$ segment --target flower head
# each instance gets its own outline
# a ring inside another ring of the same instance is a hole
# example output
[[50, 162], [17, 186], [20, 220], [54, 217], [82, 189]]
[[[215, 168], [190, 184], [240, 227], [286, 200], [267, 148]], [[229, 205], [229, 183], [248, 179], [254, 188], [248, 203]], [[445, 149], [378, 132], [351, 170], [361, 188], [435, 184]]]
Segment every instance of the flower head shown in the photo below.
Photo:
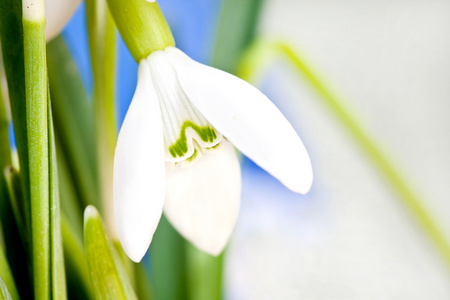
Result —
[[116, 148], [114, 170], [114, 191], [116, 219], [119, 236], [125, 251], [132, 260], [140, 261], [149, 246], [163, 210], [174, 227], [187, 239], [199, 248], [214, 255], [219, 254], [225, 246], [231, 233], [239, 211], [240, 193], [240, 169], [234, 146], [293, 191], [304, 194], [309, 190], [312, 182], [312, 170], [308, 154], [294, 129], [271, 101], [253, 86], [230, 74], [195, 62], [175, 47], [170, 46], [162, 50], [155, 51], [140, 61], [137, 89], [120, 132]]

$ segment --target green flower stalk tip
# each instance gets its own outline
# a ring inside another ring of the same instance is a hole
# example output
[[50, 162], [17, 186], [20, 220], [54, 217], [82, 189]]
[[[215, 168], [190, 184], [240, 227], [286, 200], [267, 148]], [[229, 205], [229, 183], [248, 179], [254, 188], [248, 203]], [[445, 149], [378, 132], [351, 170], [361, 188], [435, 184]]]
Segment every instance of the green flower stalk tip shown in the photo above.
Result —
[[136, 0], [108, 0], [109, 9], [118, 29], [128, 48], [136, 61], [139, 62], [155, 51], [164, 49], [170, 46], [176, 46], [170, 29], [156, 1]]
[[115, 214], [119, 238], [126, 253], [135, 262], [140, 261], [146, 252], [163, 211], [174, 227], [198, 248], [212, 255], [219, 255], [223, 250], [230, 236], [239, 212], [241, 180], [239, 163], [233, 145], [296, 193], [306, 194], [311, 187], [313, 175], [309, 156], [301, 140], [291, 125], [271, 101], [258, 90], [246, 82], [225, 72], [195, 62], [174, 46], [173, 38], [157, 4], [141, 0], [108, 0], [111, 12], [122, 36], [139, 65], [138, 85], [119, 135], [115, 153], [113, 186]]

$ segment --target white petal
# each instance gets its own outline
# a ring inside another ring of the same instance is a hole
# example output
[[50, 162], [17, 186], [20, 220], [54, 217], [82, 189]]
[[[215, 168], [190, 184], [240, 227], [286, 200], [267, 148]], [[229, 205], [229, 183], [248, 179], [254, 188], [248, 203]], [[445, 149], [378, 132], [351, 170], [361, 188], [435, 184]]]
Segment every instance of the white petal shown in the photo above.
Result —
[[177, 72], [181, 86], [195, 107], [206, 117], [208, 121], [243, 153], [293, 191], [304, 194], [308, 192], [311, 186], [313, 177], [310, 159], [302, 142], [296, 132], [291, 125], [271, 101], [257, 89], [246, 82], [232, 75], [217, 69], [209, 67], [194, 61], [173, 46], [165, 50]]
[[114, 198], [116, 222], [120, 240], [127, 255], [135, 262], [139, 262], [146, 253], [162, 213], [165, 191], [165, 167], [161, 117], [155, 91], [153, 87], [147, 62], [142, 60], [139, 67], [138, 85], [119, 135], [115, 153], [114, 166]]
[[232, 232], [239, 210], [241, 185], [240, 166], [233, 146], [228, 141], [224, 140], [216, 148], [209, 150], [203, 149], [203, 155], [193, 161], [179, 164], [173, 170], [168, 163], [167, 172], [167, 180], [166, 201], [164, 207], [164, 212], [174, 227], [187, 239], [200, 249], [213, 255], [221, 254]]
[[61, 31], [65, 25], [69, 20], [81, 2], [81, 0], [45, 0], [46, 29], [46, 40], [49, 41], [61, 32]]

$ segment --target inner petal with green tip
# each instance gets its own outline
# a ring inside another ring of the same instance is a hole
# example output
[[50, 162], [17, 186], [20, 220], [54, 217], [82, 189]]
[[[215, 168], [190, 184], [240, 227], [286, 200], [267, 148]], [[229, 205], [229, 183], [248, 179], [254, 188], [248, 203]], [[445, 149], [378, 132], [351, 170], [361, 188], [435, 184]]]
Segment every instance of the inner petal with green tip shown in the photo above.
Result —
[[169, 162], [179, 162], [191, 157], [195, 151], [195, 143], [202, 148], [208, 148], [216, 146], [222, 139], [222, 135], [217, 131], [213, 127], [191, 103], [182, 88], [178, 81], [177, 74], [166, 57], [164, 51], [157, 51], [151, 54], [147, 59], [153, 82], [159, 102], [163, 124], [164, 132], [165, 159]]

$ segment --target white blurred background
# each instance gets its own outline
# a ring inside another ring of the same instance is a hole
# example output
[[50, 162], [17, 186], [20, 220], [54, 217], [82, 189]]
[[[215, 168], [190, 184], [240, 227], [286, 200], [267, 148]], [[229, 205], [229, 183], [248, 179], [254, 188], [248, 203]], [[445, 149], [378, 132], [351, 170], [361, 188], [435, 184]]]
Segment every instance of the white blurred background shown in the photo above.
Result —
[[[241, 214], [227, 255], [226, 278], [227, 299], [450, 299], [450, 270], [430, 240], [378, 171], [337, 119], [296, 73], [281, 59], [263, 79], [261, 87], [293, 123], [311, 155], [315, 176], [313, 188], [307, 196], [294, 195], [269, 175], [258, 171], [248, 160], [243, 167], [243, 190]], [[406, 176], [445, 235], [450, 241], [450, 136], [450, 1], [400, 0], [266, 0], [260, 35], [283, 37], [297, 47], [310, 63], [317, 68], [367, 130]]]

